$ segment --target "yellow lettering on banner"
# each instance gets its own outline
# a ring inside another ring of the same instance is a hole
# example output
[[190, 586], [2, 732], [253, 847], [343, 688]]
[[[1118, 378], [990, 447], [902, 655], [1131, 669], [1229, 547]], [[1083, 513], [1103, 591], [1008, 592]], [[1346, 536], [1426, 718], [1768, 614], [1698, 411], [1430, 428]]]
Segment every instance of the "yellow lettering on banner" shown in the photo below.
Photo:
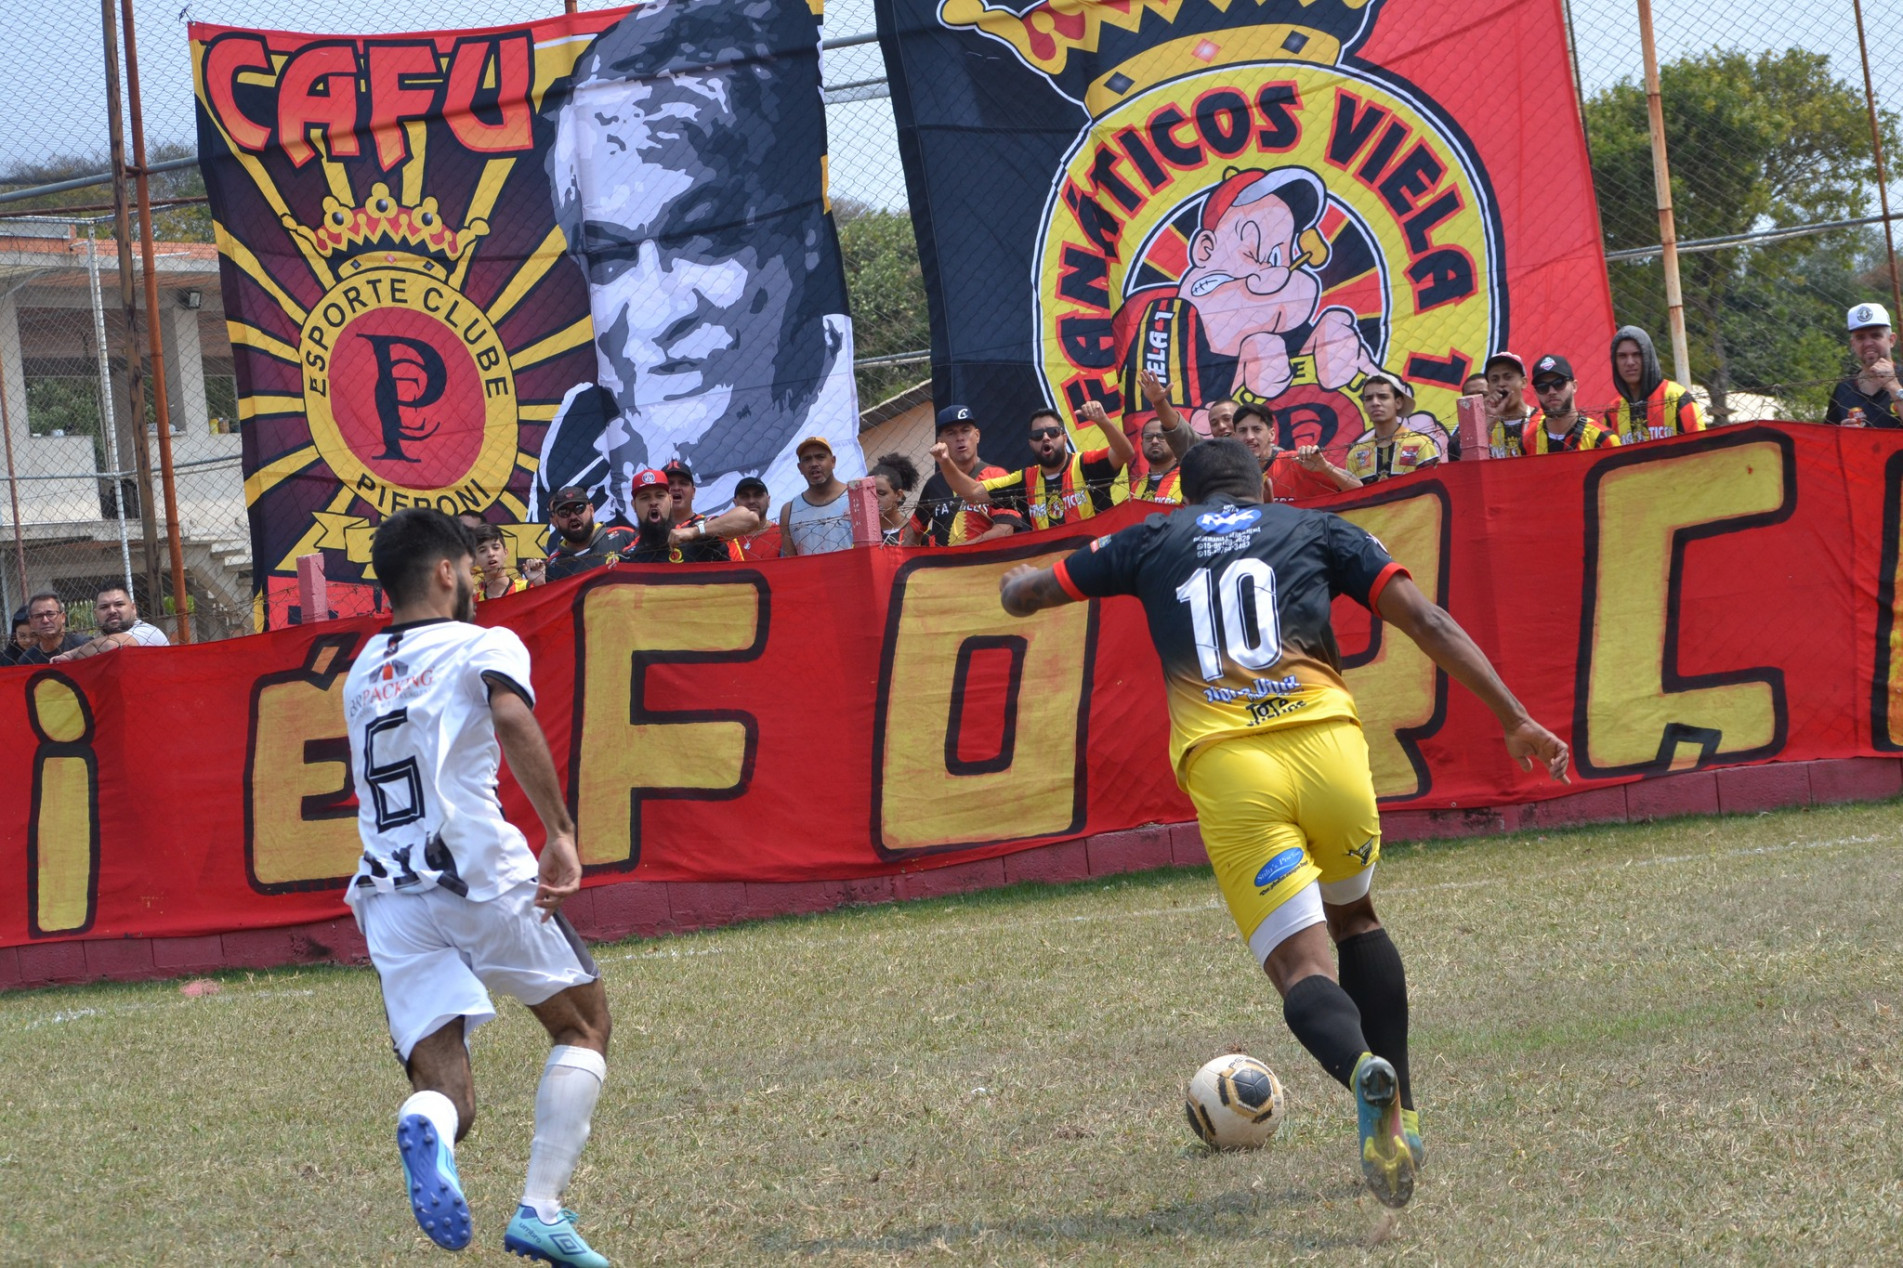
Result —
[[357, 636], [341, 633], [316, 639], [298, 668], [260, 678], [252, 688], [245, 780], [245, 840], [248, 878], [254, 889], [266, 893], [343, 887], [356, 867], [361, 851], [352, 786], [349, 743], [343, 708], [345, 678]]
[[39, 742], [35, 757], [31, 815], [28, 831], [29, 916], [32, 932], [43, 935], [81, 933], [91, 926], [96, 910], [99, 855], [97, 764], [92, 748], [94, 724], [89, 705], [76, 683], [57, 671], [45, 671], [31, 679], [27, 697], [30, 724]]
[[653, 799], [724, 800], [740, 796], [748, 784], [757, 747], [757, 721], [742, 711], [661, 711], [646, 705], [647, 670], [658, 664], [730, 663], [758, 658], [767, 641], [769, 594], [757, 572], [709, 580], [694, 575], [681, 581], [623, 578], [610, 573], [584, 592], [581, 604], [582, 647], [576, 670], [578, 713], [573, 732], [571, 806], [577, 822], [580, 857], [584, 866], [632, 869], [640, 862], [643, 802]]
[[1795, 504], [1795, 472], [1791, 441], [1775, 433], [1747, 431], [1659, 450], [1638, 449], [1600, 462], [1586, 481], [1587, 590], [1582, 612], [1580, 681], [1575, 703], [1575, 760], [1582, 774], [1595, 777], [1689, 769], [1719, 761], [1741, 761], [1769, 755], [1782, 745], [1787, 714], [1782, 672], [1766, 666], [1692, 675], [1680, 672], [1679, 603], [1687, 543], [1775, 523], [1789, 515]]
[[[1412, 640], [1387, 630], [1378, 617], [1373, 617], [1369, 652], [1344, 662], [1344, 678], [1355, 699], [1369, 747], [1370, 763], [1377, 797], [1399, 799], [1423, 795], [1431, 785], [1431, 774], [1417, 743], [1437, 729], [1445, 714], [1447, 677]], [[1408, 571], [1419, 589], [1436, 602], [1446, 602], [1447, 500], [1442, 485], [1426, 482], [1395, 499], [1341, 511], [1342, 516], [1377, 537]]]
[[[874, 793], [878, 850], [887, 857], [1072, 832], [1081, 828], [1085, 813], [1084, 763], [1089, 717], [1089, 692], [1096, 631], [1096, 604], [1065, 605], [1020, 621], [1003, 614], [998, 602], [999, 577], [1026, 557], [1014, 552], [970, 563], [954, 558], [921, 560], [903, 567], [894, 582], [876, 710], [875, 745], [879, 760]], [[995, 649], [1014, 656], [1020, 689], [1007, 697], [999, 761], [959, 762], [954, 729], [964, 715], [963, 676], [974, 651]]]

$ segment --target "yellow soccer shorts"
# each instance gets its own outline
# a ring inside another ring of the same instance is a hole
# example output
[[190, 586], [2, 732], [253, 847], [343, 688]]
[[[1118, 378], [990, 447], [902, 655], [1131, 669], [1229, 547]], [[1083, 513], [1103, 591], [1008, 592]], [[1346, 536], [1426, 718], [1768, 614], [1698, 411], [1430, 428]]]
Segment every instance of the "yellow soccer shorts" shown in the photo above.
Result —
[[1379, 854], [1380, 827], [1364, 734], [1355, 719], [1340, 718], [1211, 741], [1193, 752], [1185, 766], [1183, 784], [1196, 809], [1203, 841], [1228, 909], [1259, 963], [1285, 938], [1323, 920], [1322, 902], [1345, 904], [1366, 895]]

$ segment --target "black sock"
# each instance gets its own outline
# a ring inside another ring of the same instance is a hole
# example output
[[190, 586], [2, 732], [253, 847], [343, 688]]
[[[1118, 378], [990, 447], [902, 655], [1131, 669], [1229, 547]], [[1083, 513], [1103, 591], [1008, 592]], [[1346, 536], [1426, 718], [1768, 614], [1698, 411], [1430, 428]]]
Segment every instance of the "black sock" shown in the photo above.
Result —
[[1408, 1005], [1405, 973], [1400, 955], [1384, 927], [1343, 939], [1338, 945], [1340, 985], [1357, 1006], [1370, 1051], [1392, 1063], [1399, 1081], [1401, 1104], [1405, 1109], [1414, 1109], [1408, 1060]]
[[1284, 997], [1284, 1016], [1289, 1029], [1330, 1075], [1345, 1087], [1349, 1087], [1354, 1069], [1362, 1054], [1371, 1050], [1364, 1037], [1356, 1004], [1336, 982], [1320, 974], [1314, 974], [1295, 983]]

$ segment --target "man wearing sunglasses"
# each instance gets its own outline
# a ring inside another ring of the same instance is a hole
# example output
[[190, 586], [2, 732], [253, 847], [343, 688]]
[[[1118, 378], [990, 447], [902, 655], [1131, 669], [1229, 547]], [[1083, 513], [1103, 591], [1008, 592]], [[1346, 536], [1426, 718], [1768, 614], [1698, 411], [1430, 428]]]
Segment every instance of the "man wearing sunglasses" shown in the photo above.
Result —
[[1121, 427], [1111, 423], [1101, 403], [1092, 400], [1078, 413], [1079, 424], [1096, 427], [1107, 442], [1104, 448], [1073, 453], [1062, 417], [1049, 408], [1033, 412], [1027, 437], [1036, 465], [980, 482], [955, 467], [941, 443], [931, 450], [953, 492], [974, 505], [1001, 504], [1020, 511], [1034, 530], [1049, 528], [1096, 516], [1113, 504], [1112, 484], [1133, 458], [1136, 449]]
[[1572, 368], [1566, 358], [1548, 353], [1534, 364], [1533, 385], [1540, 404], [1541, 416], [1537, 426], [1529, 426], [1522, 434], [1523, 453], [1529, 455], [1619, 446], [1619, 436], [1589, 419], [1576, 406], [1576, 383]]
[[636, 534], [624, 526], [597, 524], [593, 504], [586, 489], [571, 485], [557, 490], [550, 500], [554, 536], [545, 571], [547, 581], [553, 582], [618, 561], [623, 551], [636, 544]]

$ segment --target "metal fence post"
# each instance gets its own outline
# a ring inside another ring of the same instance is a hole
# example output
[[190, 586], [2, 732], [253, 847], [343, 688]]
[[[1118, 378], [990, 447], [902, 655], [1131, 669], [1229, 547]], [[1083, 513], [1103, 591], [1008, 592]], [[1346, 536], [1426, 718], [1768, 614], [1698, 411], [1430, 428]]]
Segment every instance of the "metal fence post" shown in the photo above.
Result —
[[145, 590], [156, 603], [161, 587], [150, 453], [144, 437], [143, 361], [137, 342], [138, 318], [132, 251], [133, 232], [128, 194], [116, 19], [112, 0], [101, 0], [101, 16], [104, 45], [115, 230], [117, 240], [120, 301], [126, 324], [124, 346], [128, 432], [126, 440], [134, 458], [140, 512]]
[[1662, 245], [1662, 261], [1675, 375], [1679, 382], [1688, 385], [1692, 382], [1679, 272], [1670, 180], [1657, 58], [1650, 0], [1637, 0], [1657, 205]]
[[114, 493], [113, 504], [116, 515], [124, 580], [128, 593], [134, 593], [128, 530], [125, 507], [125, 490], [112, 392], [109, 356], [100, 273], [94, 242], [95, 220], [87, 222], [87, 261], [94, 326], [101, 406], [101, 425], [105, 436], [108, 462]]
[[159, 316], [159, 297], [155, 267], [151, 210], [139, 79], [133, 0], [122, 0], [127, 84], [139, 218], [139, 230], [146, 305], [146, 322], [153, 384], [162, 491], [167, 519], [167, 540], [178, 643], [191, 643], [192, 633], [189, 592], [186, 587], [173, 461], [170, 418]]

